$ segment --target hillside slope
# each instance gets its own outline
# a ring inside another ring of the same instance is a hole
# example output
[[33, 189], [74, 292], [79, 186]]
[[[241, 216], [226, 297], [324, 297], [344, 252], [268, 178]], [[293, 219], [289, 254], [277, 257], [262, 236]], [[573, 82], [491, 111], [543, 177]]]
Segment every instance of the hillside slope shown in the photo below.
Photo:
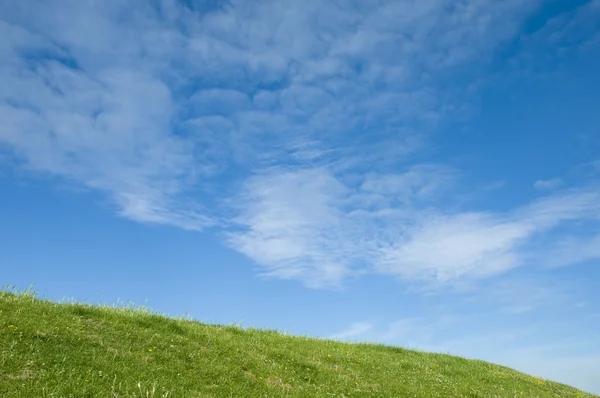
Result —
[[440, 354], [431, 354], [374, 344], [353, 344], [284, 335], [277, 332], [202, 324], [187, 320], [166, 318], [142, 309], [98, 307], [79, 304], [61, 304], [40, 300], [28, 294], [19, 295], [2, 291], [0, 298], [0, 398], [67, 397], [356, 397], [593, 397], [570, 387], [536, 378], [493, 364]]

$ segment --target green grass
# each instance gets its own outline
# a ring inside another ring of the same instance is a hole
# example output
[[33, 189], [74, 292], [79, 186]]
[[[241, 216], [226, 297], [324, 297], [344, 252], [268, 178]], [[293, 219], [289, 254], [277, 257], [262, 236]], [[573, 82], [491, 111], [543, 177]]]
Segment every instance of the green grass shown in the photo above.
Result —
[[374, 344], [354, 344], [285, 335], [277, 332], [226, 326], [208, 325], [188, 320], [163, 317], [143, 308], [123, 308], [67, 303], [62, 304], [38, 299], [29, 293], [4, 292], [0, 292], [0, 398], [71, 397], [400, 397], [590, 397], [594, 396], [563, 385], [533, 377], [490, 363], [441, 354], [433, 354]]

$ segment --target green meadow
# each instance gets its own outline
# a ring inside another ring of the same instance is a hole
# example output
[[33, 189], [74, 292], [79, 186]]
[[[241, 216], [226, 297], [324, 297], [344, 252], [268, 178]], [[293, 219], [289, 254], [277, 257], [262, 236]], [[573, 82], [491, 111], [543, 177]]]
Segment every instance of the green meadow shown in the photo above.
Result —
[[182, 318], [169, 318], [142, 307], [97, 306], [75, 303], [59, 303], [43, 300], [30, 293], [3, 291], [0, 295], [0, 398], [71, 397], [75, 398], [94, 397], [120, 398], [131, 397], [340, 397], [594, 397], [568, 386], [524, 374], [508, 368], [481, 361], [441, 354], [428, 353], [377, 344], [351, 343], [287, 335], [274, 331], [205, 324]]

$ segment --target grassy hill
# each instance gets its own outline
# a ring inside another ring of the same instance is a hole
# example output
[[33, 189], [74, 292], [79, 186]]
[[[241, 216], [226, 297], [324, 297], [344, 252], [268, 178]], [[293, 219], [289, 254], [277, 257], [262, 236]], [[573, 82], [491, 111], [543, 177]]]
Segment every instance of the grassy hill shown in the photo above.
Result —
[[202, 324], [194, 321], [162, 317], [142, 308], [119, 308], [55, 303], [38, 299], [31, 295], [0, 292], [0, 398], [73, 397], [361, 397], [594, 397], [570, 387], [530, 376], [493, 364], [446, 355], [426, 353], [374, 344], [353, 344], [285, 335], [271, 331]]

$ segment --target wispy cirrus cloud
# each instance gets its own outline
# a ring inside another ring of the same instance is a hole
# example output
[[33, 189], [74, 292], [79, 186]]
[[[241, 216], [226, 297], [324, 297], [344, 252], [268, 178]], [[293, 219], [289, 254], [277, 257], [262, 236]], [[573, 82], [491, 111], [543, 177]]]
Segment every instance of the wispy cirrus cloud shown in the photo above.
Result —
[[326, 168], [299, 170], [274, 169], [264, 174], [255, 176], [247, 181], [243, 193], [236, 203], [241, 212], [234, 220], [240, 230], [229, 233], [228, 241], [230, 245], [262, 265], [267, 276], [301, 279], [313, 287], [336, 286], [344, 280], [369, 271], [369, 264], [381, 251], [380, 245], [388, 243], [390, 239], [409, 227], [414, 221], [415, 201], [421, 202], [433, 199], [437, 191], [448, 184], [453, 172], [445, 168], [431, 165], [422, 165], [417, 167], [412, 167], [404, 173], [381, 175], [369, 174], [359, 182], [354, 182], [355, 188], [345, 183]]
[[600, 14], [600, 2], [596, 0], [575, 3], [571, 9], [560, 13], [547, 20], [536, 29], [520, 39], [516, 46], [520, 49], [509, 62], [515, 67], [515, 73], [524, 78], [545, 78], [556, 73], [560, 66], [564, 64], [572, 55], [583, 56], [587, 53], [592, 53], [600, 47], [600, 35], [598, 31], [598, 18]]
[[241, 211], [238, 217], [234, 220], [243, 230], [229, 234], [228, 241], [231, 246], [266, 267], [266, 275], [289, 279], [300, 279], [313, 286], [336, 285], [351, 275], [351, 265], [352, 257], [347, 254], [351, 249], [351, 242], [344, 243], [344, 213], [340, 207], [347, 188], [323, 168], [288, 172], [276, 170], [263, 176], [256, 176], [247, 181], [241, 200], [237, 203]]
[[13, 152], [27, 170], [58, 176], [107, 194], [121, 216], [140, 222], [167, 224], [196, 231], [213, 225], [221, 228], [227, 244], [257, 262], [265, 275], [300, 280], [312, 287], [341, 286], [345, 280], [369, 272], [440, 283], [494, 275], [530, 262], [530, 246], [557, 226], [594, 217], [596, 197], [592, 188], [559, 192], [506, 212], [464, 209], [454, 202], [461, 171], [449, 166], [414, 159], [416, 153], [435, 151], [430, 138], [441, 124], [471, 113], [470, 101], [495, 47], [513, 39], [538, 2], [475, 0], [449, 4], [440, 0], [366, 3], [315, 1], [218, 2], [210, 6], [167, 0], [154, 2], [94, 1], [41, 3], [30, 0], [0, 5], [0, 83], [0, 143]]
[[[347, 277], [366, 272], [397, 276], [407, 280], [430, 282], [443, 285], [463, 279], [475, 279], [493, 276], [524, 265], [534, 265], [546, 257], [545, 253], [562, 239], [548, 234], [559, 227], [566, 228], [573, 222], [598, 224], [600, 213], [600, 191], [597, 187], [569, 190], [540, 198], [532, 203], [508, 212], [464, 212], [445, 208], [437, 201], [435, 206], [429, 205], [425, 198], [434, 199], [435, 188], [448, 185], [448, 171], [441, 167], [436, 174], [430, 167], [418, 167], [401, 174], [374, 177], [366, 176], [361, 184], [347, 185], [326, 169], [288, 172], [254, 177], [240, 201], [245, 210], [236, 221], [243, 229], [230, 235], [230, 244], [262, 265], [266, 275], [304, 279], [310, 285], [333, 284]], [[596, 256], [593, 243], [584, 243], [588, 250], [579, 250], [577, 255], [561, 256], [561, 264], [573, 264]]]
[[[517, 23], [493, 24], [507, 13], [523, 13], [532, 6], [515, 1], [491, 8], [485, 0], [447, 9], [437, 2], [422, 3], [340, 4], [325, 2], [230, 2], [214, 8], [188, 7], [177, 1], [127, 3], [115, 0], [101, 3], [93, 2], [37, 4], [33, 13], [24, 13], [28, 2], [3, 4], [3, 112], [2, 141], [12, 147], [32, 168], [72, 178], [119, 195], [147, 197], [148, 193], [124, 188], [116, 170], [130, 169], [130, 180], [147, 187], [151, 181], [183, 181], [179, 187], [156, 188], [170, 196], [185, 189], [189, 175], [205, 160], [193, 141], [177, 134], [181, 123], [192, 119], [209, 123], [191, 125], [195, 136], [211, 135], [215, 128], [205, 118], [223, 117], [218, 144], [223, 151], [232, 150], [238, 162], [285, 163], [301, 142], [313, 141], [322, 143], [298, 156], [305, 161], [307, 153], [319, 154], [341, 145], [338, 140], [350, 132], [361, 141], [357, 128], [371, 126], [383, 138], [386, 132], [409, 129], [409, 120], [427, 124], [438, 119], [446, 106], [432, 75], [444, 65], [455, 65], [484, 46], [510, 36]], [[151, 178], [132, 171], [132, 163], [153, 171]], [[228, 163], [231, 159], [210, 158], [212, 162]], [[129, 149], [118, 154], [110, 145]], [[93, 173], [104, 174], [103, 182], [99, 183]], [[130, 200], [116, 199], [124, 209]], [[481, 35], [470, 34], [475, 26]], [[153, 202], [163, 202], [156, 193]], [[404, 146], [406, 136], [397, 141]]]
[[373, 329], [373, 324], [366, 322], [359, 322], [351, 325], [346, 329], [331, 336], [329, 338], [342, 340], [364, 336], [368, 332]]
[[[128, 19], [139, 32], [127, 34], [127, 23], [118, 23], [119, 3], [109, 2], [102, 5], [91, 2], [81, 2], [74, 5], [60, 2], [52, 5], [40, 4], [25, 18], [21, 12], [26, 3], [2, 4], [4, 20], [0, 21], [2, 62], [0, 77], [3, 87], [0, 109], [0, 143], [8, 146], [19, 158], [26, 169], [58, 176], [107, 193], [121, 215], [136, 221], [169, 224], [188, 229], [199, 229], [211, 223], [210, 216], [197, 210], [198, 205], [187, 205], [180, 195], [184, 191], [189, 179], [202, 170], [201, 159], [196, 159], [191, 142], [172, 134], [178, 108], [174, 100], [171, 86], [157, 75], [160, 54], [141, 56], [151, 37], [156, 38], [157, 30], [143, 24], [149, 18], [127, 14]], [[162, 33], [167, 34], [171, 31], [166, 27]]]
[[534, 186], [535, 189], [542, 190], [551, 190], [559, 187], [564, 184], [563, 180], [559, 178], [555, 178], [553, 179], [545, 180], [541, 180], [535, 181]]
[[564, 235], [556, 241], [553, 247], [548, 250], [545, 254], [541, 256], [541, 263], [546, 267], [559, 267], [588, 262], [592, 260], [600, 259], [600, 235], [596, 233], [591, 233], [583, 236], [580, 234]]
[[432, 278], [441, 283], [463, 277], [489, 277], [522, 265], [534, 263], [539, 260], [540, 252], [527, 246], [535, 243], [535, 239], [559, 226], [565, 226], [572, 221], [586, 221], [597, 222], [600, 209], [598, 203], [600, 193], [596, 187], [587, 189], [563, 192], [559, 194], [542, 198], [530, 204], [507, 213], [480, 212], [476, 213], [466, 212], [455, 214], [443, 214], [418, 220], [416, 228], [407, 235], [407, 239], [401, 239], [382, 251], [382, 257], [378, 265], [380, 272], [395, 274], [408, 278]]

